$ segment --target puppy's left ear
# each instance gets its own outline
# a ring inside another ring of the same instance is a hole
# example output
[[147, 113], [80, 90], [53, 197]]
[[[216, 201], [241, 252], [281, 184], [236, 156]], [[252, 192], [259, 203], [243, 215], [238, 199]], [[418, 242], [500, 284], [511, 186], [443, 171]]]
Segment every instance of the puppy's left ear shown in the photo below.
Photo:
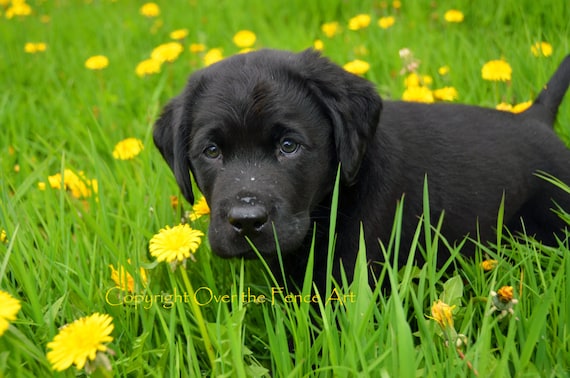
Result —
[[373, 137], [379, 122], [382, 105], [381, 99], [372, 83], [360, 77], [350, 73], [313, 50], [309, 49], [299, 54], [305, 79], [312, 91], [331, 119], [338, 158], [341, 164], [342, 179], [347, 186], [355, 183], [360, 166], [369, 142]]
[[184, 95], [182, 94], [170, 101], [163, 110], [161, 115], [155, 124], [153, 135], [154, 142], [173, 172], [184, 197], [192, 204], [194, 200], [190, 175], [190, 164], [185, 144], [188, 142], [185, 136], [183, 121], [184, 107]]

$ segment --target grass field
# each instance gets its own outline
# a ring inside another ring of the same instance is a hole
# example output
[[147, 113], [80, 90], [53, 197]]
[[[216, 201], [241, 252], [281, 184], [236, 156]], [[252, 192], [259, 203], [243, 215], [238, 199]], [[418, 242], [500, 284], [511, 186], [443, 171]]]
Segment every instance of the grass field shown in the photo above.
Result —
[[[489, 107], [521, 104], [533, 99], [570, 49], [570, 3], [566, 1], [470, 1], [218, 0], [157, 0], [159, 15], [142, 15], [143, 2], [123, 0], [60, 0], [0, 1], [0, 127], [0, 317], [0, 377], [95, 376], [139, 377], [190, 376], [359, 377], [570, 376], [570, 253], [568, 240], [553, 249], [529, 240], [513, 241], [499, 224], [504, 238], [498, 246], [481, 246], [476, 260], [462, 260], [459, 247], [453, 249], [447, 273], [434, 267], [439, 238], [432, 232], [412, 247], [411, 255], [423, 253], [429, 258], [425, 266], [413, 266], [413, 258], [401, 270], [386, 263], [382, 273], [392, 285], [391, 296], [368, 288], [363, 253], [352, 285], [340, 283], [317, 299], [276, 287], [260, 262], [226, 261], [212, 255], [206, 237], [186, 264], [175, 269], [149, 255], [149, 243], [165, 226], [176, 227], [190, 206], [182, 200], [172, 174], [152, 144], [152, 125], [164, 104], [182, 89], [188, 75], [218, 53], [227, 57], [252, 44], [234, 37], [238, 31], [249, 30], [257, 36], [251, 48], [271, 47], [298, 51], [318, 44], [325, 55], [341, 65], [358, 60], [370, 64], [363, 76], [374, 82], [383, 97], [399, 99], [412, 87], [432, 90], [450, 87], [457, 91], [452, 101]], [[64, 363], [57, 372], [47, 352], [59, 352], [69, 358], [82, 349], [89, 350], [89, 342], [104, 344], [93, 363]], [[485, 62], [503, 59], [512, 69], [511, 80], [494, 82], [481, 78]], [[141, 76], [139, 63], [149, 59], [157, 47], [173, 41], [182, 38], [164, 52], [160, 72]], [[97, 313], [112, 317], [112, 333], [107, 322], [98, 329], [64, 326]], [[567, 98], [560, 110], [556, 130], [570, 145], [570, 102]], [[140, 141], [125, 151], [137, 155], [125, 160], [113, 153], [118, 143], [130, 137]], [[188, 221], [193, 228], [207, 232], [208, 214]], [[465, 18], [447, 22], [446, 11], [457, 8]], [[438, 219], [423, 219], [417, 230], [438, 226]], [[67, 331], [77, 336], [64, 342], [53, 342], [57, 335]], [[535, 56], [530, 46], [547, 41], [551, 54], [546, 46]], [[396, 239], [385, 250], [390, 259], [398, 252]], [[330, 37], [321, 26], [333, 22], [339, 23]], [[422, 78], [414, 87], [406, 78], [412, 71]], [[131, 285], [112, 279], [127, 271]], [[94, 61], [92, 70], [85, 65], [90, 56], [105, 56]], [[401, 59], [401, 50], [408, 49], [413, 54]], [[187, 28], [187, 36], [170, 34]], [[394, 234], [403, 220], [396, 216]], [[311, 292], [307, 281], [300, 294]]]

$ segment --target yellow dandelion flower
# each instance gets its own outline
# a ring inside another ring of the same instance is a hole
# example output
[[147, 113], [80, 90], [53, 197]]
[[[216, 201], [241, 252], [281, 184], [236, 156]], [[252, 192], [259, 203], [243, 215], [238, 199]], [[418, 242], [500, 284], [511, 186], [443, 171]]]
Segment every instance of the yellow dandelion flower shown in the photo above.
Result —
[[324, 34], [329, 38], [331, 38], [340, 32], [340, 26], [338, 22], [328, 22], [321, 25], [321, 29]]
[[445, 21], [449, 23], [459, 23], [463, 22], [464, 18], [464, 14], [461, 11], [453, 9], [445, 12], [444, 17]]
[[138, 155], [145, 148], [141, 140], [136, 138], [126, 138], [115, 145], [113, 152], [113, 158], [120, 160], [127, 160], [132, 159]]
[[547, 57], [552, 55], [553, 50], [552, 45], [546, 42], [537, 42], [531, 46], [531, 51], [533, 55], [537, 57], [542, 56]]
[[450, 306], [439, 299], [438, 301], [434, 302], [431, 308], [431, 318], [439, 324], [442, 329], [448, 328], [453, 328], [454, 324], [453, 315], [453, 309], [457, 306]]
[[458, 98], [458, 94], [457, 90], [453, 87], [442, 87], [444, 88], [436, 89], [433, 91], [433, 95], [434, 99], [444, 101], [453, 101], [457, 99]]
[[513, 107], [512, 106], [512, 105], [505, 102], [500, 102], [495, 108], [498, 110], [502, 111], [506, 111], [511, 112]]
[[351, 73], [358, 75], [362, 75], [366, 73], [370, 69], [370, 65], [368, 62], [361, 60], [357, 59], [350, 62], [346, 63], [343, 67], [345, 70]]
[[192, 43], [189, 47], [190, 52], [194, 53], [198, 53], [202, 52], [206, 50], [206, 46], [204, 44], [198, 43]]
[[504, 286], [497, 290], [497, 291], [496, 295], [500, 301], [506, 303], [512, 301], [513, 297], [513, 287], [511, 286]]
[[147, 3], [145, 3], [139, 10], [140, 14], [146, 17], [152, 18], [160, 15], [160, 10], [159, 6], [155, 3], [151, 2]]
[[113, 338], [111, 334], [114, 328], [111, 316], [104, 314], [95, 313], [90, 316], [83, 317], [66, 326], [62, 327], [59, 332], [52, 341], [47, 344], [48, 351], [47, 358], [55, 371], [62, 371], [74, 364], [78, 369], [82, 369], [88, 361], [93, 361], [98, 353], [107, 351], [108, 347], [104, 344], [111, 342]]
[[[8, 328], [11, 320], [12, 321], [16, 320], [16, 316], [19, 311], [21, 307], [20, 301], [11, 296], [9, 293], [0, 290], [0, 336], [2, 336]], [[1, 231], [5, 235], [5, 231]]]
[[369, 25], [371, 21], [371, 16], [368, 14], [359, 14], [349, 20], [348, 27], [349, 29], [354, 31], [363, 29], [369, 26]]
[[432, 91], [428, 88], [424, 86], [416, 86], [414, 87], [408, 87], [404, 92], [402, 96], [402, 100], [407, 101], [413, 102], [434, 103], [434, 97]]
[[[131, 293], [135, 293], [135, 280], [131, 274], [126, 270], [124, 266], [119, 265], [117, 270], [112, 264], [109, 266], [111, 270], [111, 278], [120, 289]], [[141, 267], [139, 270], [139, 277], [141, 282], [144, 287], [148, 281], [145, 269]], [[132, 260], [129, 259], [127, 261], [130, 265]]]
[[486, 271], [490, 271], [497, 267], [499, 261], [491, 259], [487, 259], [487, 260], [482, 261], [480, 265], [483, 270]]
[[135, 72], [137, 76], [142, 77], [149, 75], [160, 73], [161, 67], [161, 62], [158, 61], [153, 59], [147, 59], [145, 60], [140, 62], [135, 69]]
[[387, 29], [394, 25], [395, 23], [395, 17], [391, 16], [386, 16], [388, 17], [383, 17], [378, 20], [378, 26], [383, 29]]
[[421, 78], [419, 75], [414, 72], [411, 72], [404, 80], [404, 86], [407, 88], [417, 87], [421, 85]]
[[195, 253], [201, 243], [201, 239], [204, 235], [201, 231], [192, 229], [188, 224], [182, 224], [171, 228], [167, 226], [159, 231], [159, 233], [154, 235], [149, 244], [149, 251], [159, 262], [164, 261], [169, 263], [176, 262], [181, 262], [188, 258], [193, 259], [193, 253]]
[[190, 217], [191, 220], [194, 221], [201, 217], [201, 216], [210, 214], [210, 209], [205, 198], [206, 197], [202, 197], [193, 205], [192, 209], [192, 213]]
[[511, 110], [514, 113], [519, 113], [523, 112], [532, 106], [533, 102], [534, 101], [531, 100], [524, 102], [514, 105]]
[[251, 47], [255, 44], [256, 40], [256, 34], [249, 30], [241, 30], [234, 35], [232, 40], [235, 45], [240, 48], [247, 48]]
[[446, 65], [445, 66], [441, 66], [438, 70], [439, 75], [444, 76], [450, 73], [450, 67]]
[[397, 0], [394, 0], [392, 4], [393, 8], [396, 9], [400, 9], [401, 7], [401, 1]]
[[85, 62], [85, 67], [92, 70], [101, 70], [107, 67], [109, 63], [109, 61], [107, 57], [103, 55], [98, 55], [88, 58]]
[[490, 81], [511, 81], [512, 70], [511, 66], [506, 61], [502, 60], [493, 60], [484, 64], [482, 68], [482, 79]]
[[7, 235], [6, 231], [4, 229], [0, 229], [0, 243], [6, 243], [8, 242]]
[[169, 36], [170, 36], [171, 39], [177, 40], [181, 40], [187, 37], [189, 33], [188, 29], [179, 29], [171, 32]]
[[433, 79], [431, 76], [427, 75], [423, 75], [421, 76], [414, 72], [411, 72], [404, 80], [404, 84], [406, 88], [411, 88], [421, 86], [428, 86], [432, 84], [433, 83]]
[[313, 44], [313, 48], [316, 50], [321, 51], [324, 49], [324, 44], [322, 40], [318, 39], [316, 39]]
[[15, 16], [19, 16], [21, 17], [28, 16], [32, 13], [32, 9], [31, 6], [24, 1], [12, 1], [12, 2], [11, 6], [7, 9], [6, 10], [5, 16], [7, 19], [11, 19]]
[[238, 51], [238, 54], [244, 54], [252, 51], [256, 51], [255, 50], [254, 48], [243, 48]]
[[178, 42], [170, 42], [157, 46], [151, 53], [151, 59], [162, 63], [165, 62], [172, 62], [176, 60], [183, 51], [184, 47]]
[[89, 197], [93, 194], [97, 194], [98, 190], [98, 183], [96, 179], [88, 180], [83, 172], [76, 173], [69, 169], [65, 169], [62, 176], [61, 172], [47, 177], [51, 188], [56, 189], [62, 189], [71, 193], [73, 197], [80, 199]]
[[38, 43], [29, 42], [24, 45], [24, 50], [26, 53], [35, 54], [33, 53], [43, 52], [47, 50], [47, 46], [46, 43], [42, 43], [42, 42]]
[[223, 59], [223, 52], [221, 48], [212, 48], [205, 54], [203, 58], [204, 66], [208, 66], [213, 64]]

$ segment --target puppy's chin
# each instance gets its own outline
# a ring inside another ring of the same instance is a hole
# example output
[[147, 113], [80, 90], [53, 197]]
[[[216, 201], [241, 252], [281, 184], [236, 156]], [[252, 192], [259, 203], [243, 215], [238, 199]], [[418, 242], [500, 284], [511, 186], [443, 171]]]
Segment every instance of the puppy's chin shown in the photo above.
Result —
[[[267, 230], [249, 240], [242, 236], [236, 234], [227, 229], [221, 231], [210, 224], [209, 240], [212, 250], [217, 256], [228, 259], [233, 258], [255, 259], [261, 255], [264, 259], [269, 261], [278, 258], [277, 243], [279, 243], [279, 248], [283, 256], [287, 255], [296, 251], [301, 247], [308, 231], [308, 227], [300, 227], [283, 234], [283, 240], [276, 241], [274, 235], [273, 230]], [[277, 235], [281, 235], [278, 228]], [[254, 251], [254, 247], [257, 252]]]
[[[245, 239], [228, 243], [210, 238], [210, 244], [214, 253], [221, 258], [229, 259], [234, 258], [255, 259], [259, 257], [259, 254], [264, 259], [269, 261], [278, 258], [278, 254], [274, 240], [272, 245], [257, 245], [252, 242], [252, 245]], [[281, 254], [286, 255], [293, 251], [290, 249], [281, 249]], [[295, 249], [300, 247], [302, 243], [299, 243]]]

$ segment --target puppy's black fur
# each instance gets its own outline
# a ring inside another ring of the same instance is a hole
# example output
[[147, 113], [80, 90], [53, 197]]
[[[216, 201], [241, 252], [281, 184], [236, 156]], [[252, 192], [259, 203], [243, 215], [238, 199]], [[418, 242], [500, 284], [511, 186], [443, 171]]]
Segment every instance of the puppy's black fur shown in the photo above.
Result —
[[423, 180], [428, 175], [431, 216], [437, 218], [445, 210], [442, 233], [449, 240], [461, 240], [467, 235], [493, 241], [499, 205], [505, 195], [504, 219], [511, 231], [521, 230], [521, 216], [527, 232], [549, 244], [565, 226], [551, 209], [557, 204], [570, 211], [570, 196], [534, 175], [543, 170], [570, 184], [570, 152], [553, 131], [552, 126], [570, 80], [570, 57], [566, 58], [529, 110], [517, 115], [486, 108], [453, 104], [425, 104], [381, 100], [371, 83], [344, 70], [316, 52], [308, 50], [298, 54], [272, 50], [262, 50], [229, 58], [193, 74], [184, 91], [167, 105], [156, 123], [154, 134], [155, 143], [173, 171], [184, 196], [190, 203], [194, 201], [190, 170], [212, 209], [209, 238], [213, 251], [223, 257], [254, 257], [245, 235], [269, 261], [276, 258], [275, 232], [284, 257], [287, 274], [300, 279], [304, 271], [314, 223], [317, 227], [315, 281], [321, 286], [324, 282], [331, 193], [339, 162], [341, 166], [341, 186], [337, 225], [336, 272], [341, 261], [348, 274], [352, 273], [358, 242], [360, 222], [364, 227], [368, 256], [371, 261], [383, 261], [377, 240], [386, 242], [390, 235], [397, 202], [405, 195], [402, 242], [409, 243], [416, 229], [418, 216], [422, 214]]

